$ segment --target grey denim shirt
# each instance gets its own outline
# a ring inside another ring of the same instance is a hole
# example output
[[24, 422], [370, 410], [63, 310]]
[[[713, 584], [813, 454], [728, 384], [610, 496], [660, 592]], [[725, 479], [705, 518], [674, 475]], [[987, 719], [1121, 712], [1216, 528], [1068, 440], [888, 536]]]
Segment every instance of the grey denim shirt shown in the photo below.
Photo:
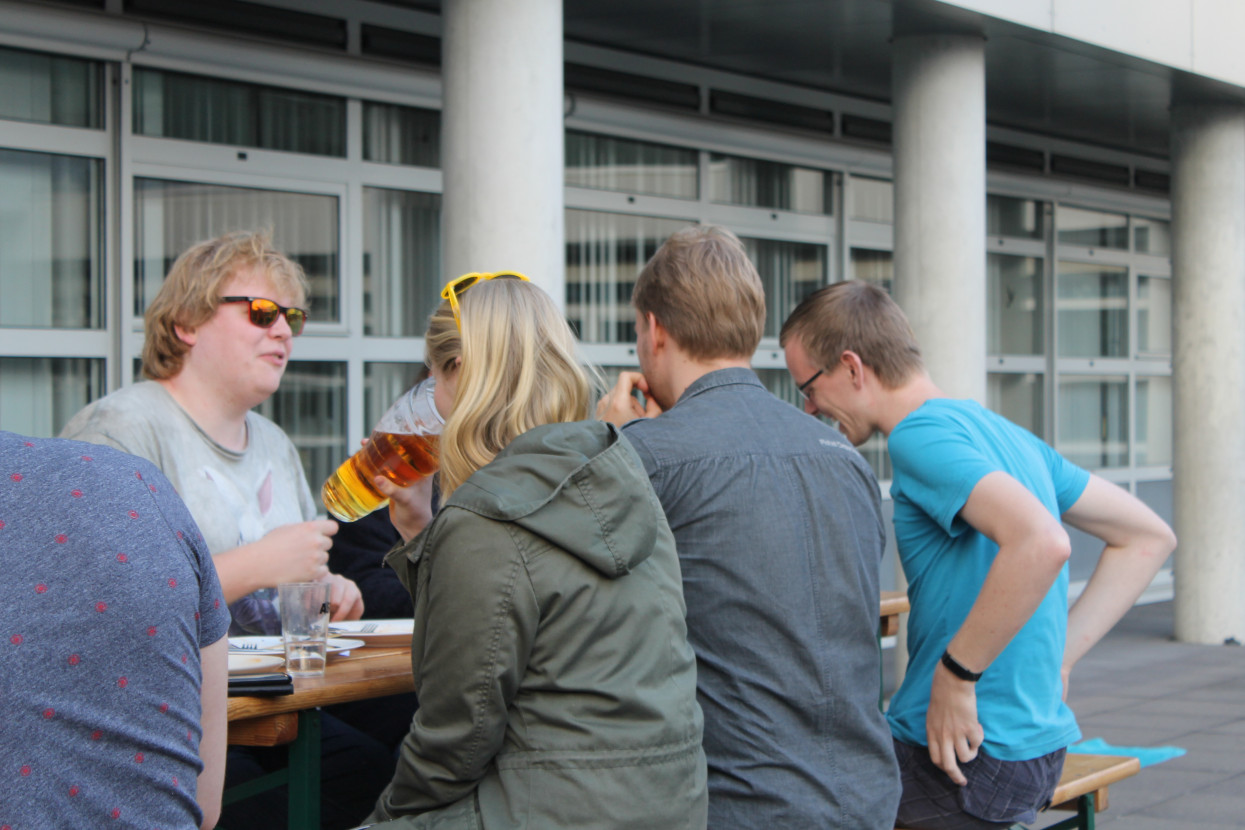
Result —
[[737, 830], [805, 827], [890, 830], [898, 806], [899, 782], [890, 733], [878, 706], [880, 659], [876, 638], [879, 616], [879, 566], [886, 540], [878, 487], [870, 467], [836, 430], [771, 395], [748, 368], [714, 370], [693, 383], [666, 414], [625, 424], [623, 432], [641, 457], [675, 535], [683, 577], [689, 638], [697, 654], [698, 696], [704, 715], [704, 744], [709, 763], [710, 827]]

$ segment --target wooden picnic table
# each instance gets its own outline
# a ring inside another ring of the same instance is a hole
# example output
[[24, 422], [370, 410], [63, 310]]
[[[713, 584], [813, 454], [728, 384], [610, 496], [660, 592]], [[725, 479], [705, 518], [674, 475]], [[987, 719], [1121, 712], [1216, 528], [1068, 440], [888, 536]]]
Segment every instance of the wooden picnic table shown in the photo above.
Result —
[[[247, 746], [289, 746], [289, 767], [232, 788], [225, 794], [225, 803], [231, 803], [282, 784], [289, 784], [289, 829], [319, 828], [320, 797], [319, 788], [320, 733], [319, 708], [331, 704], [382, 697], [414, 690], [409, 647], [357, 648], [349, 656], [330, 656], [323, 678], [299, 678], [294, 681], [295, 694], [281, 696], [231, 697], [228, 702], [228, 744]], [[897, 632], [900, 614], [908, 610], [908, 599], [903, 591], [883, 591], [880, 598], [879, 636], [890, 636]]]
[[907, 612], [910, 608], [908, 598], [904, 591], [881, 591], [879, 637], [894, 636], [898, 631], [900, 614]]
[[294, 695], [231, 697], [228, 702], [229, 745], [260, 746], [289, 745], [289, 764], [287, 768], [231, 788], [225, 795], [225, 803], [231, 803], [282, 784], [288, 784], [288, 827], [292, 830], [320, 827], [320, 707], [337, 703], [383, 697], [414, 690], [409, 647], [358, 648], [345, 656], [330, 656], [323, 678], [299, 678], [294, 680]]

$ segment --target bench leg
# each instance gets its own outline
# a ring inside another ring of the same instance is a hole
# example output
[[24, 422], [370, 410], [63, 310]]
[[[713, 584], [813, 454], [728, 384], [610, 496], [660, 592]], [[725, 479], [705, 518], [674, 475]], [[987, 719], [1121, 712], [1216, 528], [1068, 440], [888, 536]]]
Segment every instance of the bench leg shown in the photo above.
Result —
[[316, 708], [301, 711], [299, 715], [299, 727], [298, 736], [289, 748], [288, 823], [289, 830], [320, 830], [320, 785], [321, 723], [320, 710]]
[[1047, 830], [1095, 830], [1096, 806], [1095, 794], [1091, 792], [1077, 799], [1077, 811], [1076, 815], [1048, 827]]

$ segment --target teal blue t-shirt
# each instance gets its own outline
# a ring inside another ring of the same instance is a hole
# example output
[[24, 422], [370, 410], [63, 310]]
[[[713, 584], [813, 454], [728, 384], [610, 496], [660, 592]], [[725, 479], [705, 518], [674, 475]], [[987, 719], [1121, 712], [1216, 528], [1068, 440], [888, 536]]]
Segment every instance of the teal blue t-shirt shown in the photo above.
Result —
[[[892, 430], [888, 443], [894, 471], [891, 492], [899, 556], [909, 584], [908, 673], [891, 702], [887, 715], [895, 737], [909, 744], [926, 746], [926, 717], [933, 672], [945, 648], [972, 608], [999, 547], [964, 521], [959, 514], [976, 484], [990, 472], [1001, 471], [1017, 479], [1058, 518], [1081, 496], [1090, 474], [1070, 463], [1034, 435], [971, 401], [932, 399], [907, 416]], [[1066, 641], [1068, 573], [1066, 565], [1036, 611], [977, 683], [978, 719], [984, 729], [984, 751], [1000, 760], [1017, 761], [1040, 757], [1081, 738], [1072, 711], [1063, 703], [1060, 670]]]

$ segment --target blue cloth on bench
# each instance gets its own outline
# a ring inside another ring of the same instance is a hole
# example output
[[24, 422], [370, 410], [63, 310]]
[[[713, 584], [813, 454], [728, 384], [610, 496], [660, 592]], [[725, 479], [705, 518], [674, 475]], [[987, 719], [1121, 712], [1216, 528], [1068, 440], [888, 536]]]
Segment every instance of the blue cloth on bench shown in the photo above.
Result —
[[1100, 738], [1091, 738], [1068, 747], [1068, 753], [1084, 754], [1115, 755], [1137, 757], [1140, 761], [1141, 767], [1147, 767], [1167, 760], [1185, 755], [1186, 749], [1173, 746], [1147, 747], [1115, 746], [1109, 744]]

